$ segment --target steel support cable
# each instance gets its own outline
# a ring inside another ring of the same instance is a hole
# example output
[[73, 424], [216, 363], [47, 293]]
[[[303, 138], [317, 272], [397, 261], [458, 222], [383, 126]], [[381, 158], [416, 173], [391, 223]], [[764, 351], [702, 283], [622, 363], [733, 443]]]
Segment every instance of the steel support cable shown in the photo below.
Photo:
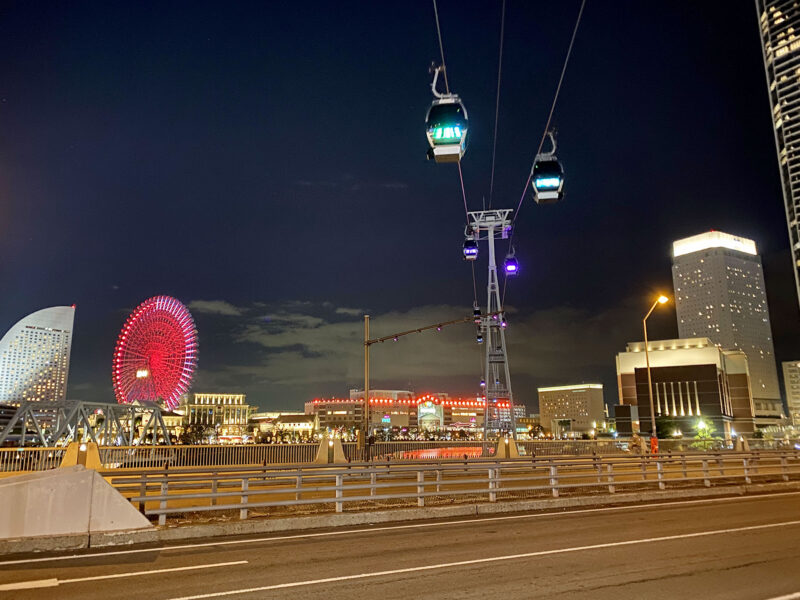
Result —
[[[563, 65], [555, 93], [542, 136], [537, 149], [536, 156], [540, 153], [545, 140], [547, 136], [555, 109], [571, 54], [584, 10], [586, 2], [586, 0], [582, 0]], [[509, 247], [511, 247], [515, 230], [514, 225], [518, 216], [532, 178], [533, 170], [533, 164], [532, 164], [516, 210], [512, 218], [512, 227], [509, 239]], [[506, 275], [503, 288], [501, 307], [505, 305], [505, 295], [508, 276]]]
[[494, 124], [493, 145], [491, 171], [489, 198], [489, 210], [492, 207], [496, 152], [498, 127], [500, 94], [502, 70], [502, 64], [504, 40], [504, 29], [506, 2], [507, 1], [503, 0], [502, 6], [499, 50], [497, 83], [496, 98], [495, 123]]
[[[437, 0], [432, 0], [433, 4], [436, 28], [440, 51], [442, 70], [444, 77], [446, 92], [450, 93], [444, 50], [437, 4]], [[467, 225], [469, 224], [469, 213], [461, 164], [459, 159], [457, 164], [464, 208]], [[474, 297], [474, 303], [477, 303], [476, 280], [473, 264], [472, 273]]]

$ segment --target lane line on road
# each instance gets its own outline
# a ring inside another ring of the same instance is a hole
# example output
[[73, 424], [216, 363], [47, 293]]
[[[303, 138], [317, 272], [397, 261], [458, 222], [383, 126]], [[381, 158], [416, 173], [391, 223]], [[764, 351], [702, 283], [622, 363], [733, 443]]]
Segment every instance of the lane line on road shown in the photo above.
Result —
[[795, 592], [797, 593], [793, 593], [767, 599], [765, 600], [796, 600], [800, 599], [800, 592]]
[[8, 584], [0, 584], [0, 591], [6, 591], [26, 589], [34, 589], [48, 587], [56, 587], [63, 584], [130, 577], [201, 569], [247, 564], [247, 560], [236, 561], [179, 567], [158, 569], [93, 576], [65, 579], [44, 579], [19, 582]]
[[[438, 570], [471, 565], [482, 564], [526, 558], [539, 557], [590, 550], [602, 549], [640, 544], [686, 539], [791, 526], [800, 525], [800, 519], [784, 522], [674, 535], [589, 545], [483, 558], [390, 570], [292, 582], [279, 584], [172, 598], [171, 600], [198, 600], [282, 589], [308, 586], [325, 583], [332, 583], [351, 580], [374, 578], [392, 575]], [[786, 600], [799, 596], [788, 596], [773, 600]]]
[[342, 536], [356, 534], [384, 532], [388, 531], [424, 528], [463, 524], [470, 524], [506, 520], [531, 519], [572, 515], [624, 511], [630, 512], [657, 508], [739, 501], [754, 501], [778, 497], [800, 495], [800, 492], [781, 492], [752, 496], [744, 496], [651, 503], [638, 505], [627, 505], [586, 509], [554, 511], [530, 514], [518, 514], [446, 521], [353, 529], [295, 534], [291, 535], [216, 541], [168, 546], [106, 551], [58, 556], [0, 561], [0, 566], [69, 560], [77, 560], [118, 555], [147, 553], [177, 550], [282, 541], [297, 539]]

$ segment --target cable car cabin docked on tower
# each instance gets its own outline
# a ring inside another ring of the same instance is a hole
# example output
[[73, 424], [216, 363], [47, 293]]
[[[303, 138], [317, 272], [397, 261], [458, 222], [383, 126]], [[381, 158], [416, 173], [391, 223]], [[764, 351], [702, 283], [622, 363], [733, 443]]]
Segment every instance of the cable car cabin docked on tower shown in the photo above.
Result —
[[560, 163], [554, 155], [550, 157], [536, 160], [533, 168], [532, 179], [532, 184], [534, 192], [534, 199], [539, 204], [555, 203], [561, 200], [564, 195], [563, 191], [564, 179], [563, 170]]
[[426, 120], [427, 136], [430, 147], [428, 151], [428, 159], [432, 158], [438, 163], [454, 163], [459, 162], [465, 151], [468, 126], [468, 119], [466, 110], [457, 95], [449, 95], [435, 100], [429, 110]]

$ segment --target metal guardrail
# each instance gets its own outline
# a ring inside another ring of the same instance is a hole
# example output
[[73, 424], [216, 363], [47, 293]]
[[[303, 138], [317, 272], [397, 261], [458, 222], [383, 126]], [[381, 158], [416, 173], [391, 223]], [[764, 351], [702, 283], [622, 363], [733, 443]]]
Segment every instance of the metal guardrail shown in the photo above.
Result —
[[361, 463], [347, 465], [289, 465], [282, 467], [255, 467], [208, 469], [169, 469], [120, 475], [106, 473], [112, 484], [149, 516], [157, 516], [160, 525], [164, 525], [168, 515], [214, 511], [239, 511], [239, 519], [247, 519], [253, 510], [273, 507], [332, 506], [341, 513], [347, 503], [370, 507], [413, 501], [420, 507], [427, 502], [466, 500], [495, 502], [501, 499], [547, 497], [568, 494], [614, 493], [625, 488], [664, 490], [668, 487], [710, 486], [715, 483], [732, 484], [800, 479], [800, 452], [771, 452], [654, 455], [637, 457], [527, 458], [505, 460], [487, 459], [414, 463]]
[[39, 471], [51, 469], [59, 467], [66, 449], [64, 448], [32, 447], [29, 448], [0, 448], [0, 472], [16, 472]]

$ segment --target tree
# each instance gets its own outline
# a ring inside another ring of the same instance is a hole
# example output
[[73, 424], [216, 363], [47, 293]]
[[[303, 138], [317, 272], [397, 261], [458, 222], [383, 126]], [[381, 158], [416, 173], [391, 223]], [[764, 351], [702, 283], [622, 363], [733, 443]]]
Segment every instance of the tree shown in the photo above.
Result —
[[664, 415], [656, 418], [656, 427], [657, 437], [660, 439], [665, 439], [673, 437], [674, 432], [679, 429], [676, 422], [673, 418]]
[[697, 432], [694, 438], [696, 441], [690, 445], [694, 448], [706, 451], [710, 449], [715, 445], [716, 441], [713, 436], [714, 428], [712, 423], [700, 420], [697, 427]]

